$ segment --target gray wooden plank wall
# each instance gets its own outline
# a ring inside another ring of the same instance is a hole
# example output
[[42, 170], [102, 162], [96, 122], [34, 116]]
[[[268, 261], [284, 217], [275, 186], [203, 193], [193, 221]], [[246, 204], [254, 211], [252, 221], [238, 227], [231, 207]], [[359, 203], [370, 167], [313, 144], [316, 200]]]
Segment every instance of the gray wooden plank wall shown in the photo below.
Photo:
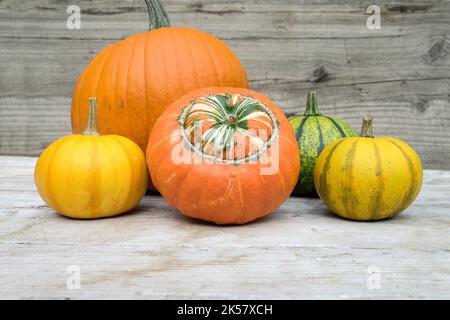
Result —
[[[370, 112], [375, 116], [375, 132], [381, 135], [393, 135], [405, 140], [419, 151], [426, 168], [450, 169], [450, 1], [401, 1], [353, 0], [343, 1], [321, 0], [317, 1], [291, 0], [272, 1], [266, 0], [163, 0], [173, 25], [196, 27], [220, 37], [238, 54], [247, 70], [252, 88], [267, 94], [289, 114], [303, 111], [306, 93], [317, 88], [322, 112], [335, 115], [346, 120], [358, 130], [363, 113]], [[148, 24], [144, 0], [118, 0], [76, 1], [36, 0], [30, 1], [0, 0], [0, 155], [37, 155], [53, 140], [70, 132], [70, 101], [73, 88], [83, 69], [95, 55], [108, 45], [135, 33], [144, 32]], [[66, 25], [66, 7], [75, 3], [81, 7], [81, 30], [67, 30]], [[381, 6], [381, 30], [370, 30], [366, 28], [367, 7], [372, 4]]]

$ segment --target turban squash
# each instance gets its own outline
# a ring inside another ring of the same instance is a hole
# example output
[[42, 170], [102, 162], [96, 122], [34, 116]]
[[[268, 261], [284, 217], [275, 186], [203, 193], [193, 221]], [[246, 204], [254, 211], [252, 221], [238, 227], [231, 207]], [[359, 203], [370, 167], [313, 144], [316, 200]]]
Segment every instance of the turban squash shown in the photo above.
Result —
[[318, 194], [331, 211], [344, 218], [364, 221], [385, 219], [397, 215], [406, 209], [416, 198], [421, 188], [423, 176], [421, 160], [414, 150], [406, 143], [398, 139], [390, 137], [382, 137], [374, 138], [372, 131], [372, 119], [369, 115], [364, 118], [362, 133], [360, 137], [352, 137], [336, 140], [325, 148], [317, 160], [314, 171], [314, 179]]
[[114, 216], [130, 210], [139, 203], [147, 188], [147, 171], [144, 153], [134, 142], [124, 137], [115, 135], [99, 135], [95, 127], [97, 106], [95, 99], [90, 99], [88, 123], [82, 134], [69, 135], [54, 142], [42, 153], [35, 167], [35, 182], [40, 195], [49, 206], [62, 215], [74, 218], [88, 219]]
[[134, 35], [108, 47], [92, 60], [80, 77], [73, 93], [71, 120], [73, 132], [80, 133], [84, 128], [88, 112], [82, 105], [92, 96], [97, 96], [99, 103], [98, 129], [103, 133], [122, 135], [134, 141], [145, 151], [149, 135], [155, 122], [169, 104], [191, 90], [208, 86], [219, 86], [248, 87], [245, 70], [236, 56], [226, 44], [210, 34], [191, 28], [170, 27], [169, 21], [165, 11], [158, 0], [146, 0], [149, 11], [150, 23], [150, 31]]
[[334, 117], [323, 115], [319, 112], [317, 101], [317, 92], [312, 92], [308, 94], [306, 110], [303, 116], [296, 116], [289, 118], [289, 120], [294, 129], [300, 150], [301, 164], [302, 164], [299, 179], [293, 194], [297, 196], [313, 197], [317, 197], [317, 195], [314, 184], [313, 172], [316, 161], [323, 149], [329, 144], [337, 139], [348, 137], [356, 136], [356, 134], [350, 126], [341, 120]]
[[288, 198], [297, 181], [300, 168], [300, 156], [293, 130], [283, 112], [264, 95], [247, 89], [237, 88], [203, 88], [189, 93], [172, 104], [158, 120], [150, 136], [147, 151], [147, 161], [154, 184], [169, 204], [188, 216], [218, 224], [241, 224], [249, 222], [272, 212]]

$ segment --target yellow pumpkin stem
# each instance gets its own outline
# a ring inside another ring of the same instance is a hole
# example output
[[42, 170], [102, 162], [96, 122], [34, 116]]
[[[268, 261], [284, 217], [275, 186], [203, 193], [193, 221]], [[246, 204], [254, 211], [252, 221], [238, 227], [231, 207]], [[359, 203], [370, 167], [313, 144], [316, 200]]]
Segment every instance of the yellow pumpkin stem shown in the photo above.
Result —
[[97, 130], [97, 99], [98, 98], [94, 97], [93, 98], [89, 98], [89, 102], [88, 117], [87, 124], [85, 129], [82, 133], [82, 135], [89, 136], [98, 136], [100, 135], [98, 131]]
[[363, 137], [372, 138], [374, 137], [373, 132], [373, 116], [369, 114], [364, 116], [363, 121], [361, 132], [360, 136]]

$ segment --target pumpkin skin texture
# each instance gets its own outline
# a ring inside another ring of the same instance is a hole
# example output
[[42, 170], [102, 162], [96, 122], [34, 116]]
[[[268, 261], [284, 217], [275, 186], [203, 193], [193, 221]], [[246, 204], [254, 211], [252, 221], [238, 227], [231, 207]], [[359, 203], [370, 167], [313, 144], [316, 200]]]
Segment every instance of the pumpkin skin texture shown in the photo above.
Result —
[[[297, 181], [300, 168], [300, 160], [298, 148], [293, 131], [284, 113], [265, 96], [251, 90], [239, 88], [203, 88], [189, 93], [172, 104], [158, 120], [150, 136], [147, 152], [147, 161], [154, 184], [169, 204], [187, 216], [219, 224], [244, 224], [269, 214], [281, 205], [289, 196]], [[195, 121], [203, 126], [200, 131], [202, 139], [196, 150], [191, 139], [192, 125]], [[267, 139], [252, 136], [248, 130], [259, 132], [267, 129]], [[176, 157], [182, 153], [187, 161], [180, 161]], [[214, 156], [214, 147], [224, 152]], [[276, 168], [264, 173], [261, 168]], [[249, 140], [238, 140], [245, 135]], [[234, 153], [226, 146], [233, 146]]]
[[132, 209], [139, 203], [147, 188], [147, 169], [143, 152], [134, 142], [121, 136], [91, 134], [86, 132], [64, 137], [54, 142], [42, 153], [35, 167], [35, 182], [40, 195], [47, 205], [62, 215], [73, 218], [88, 219], [108, 217], [120, 214]]
[[145, 153], [149, 135], [156, 121], [170, 103], [192, 90], [208, 86], [221, 86], [248, 87], [245, 70], [236, 56], [226, 44], [210, 34], [191, 28], [170, 27], [168, 23], [159, 22], [167, 18], [159, 1], [148, 1], [152, 30], [141, 34], [133, 35], [103, 50], [86, 68], [79, 79], [73, 94], [71, 120], [73, 132], [78, 134], [84, 129], [87, 113], [82, 104], [90, 97], [97, 96], [100, 108], [98, 123], [98, 130], [104, 134], [115, 134], [127, 137], [139, 145]]
[[332, 142], [338, 139], [346, 137], [353, 137], [357, 135], [351, 127], [340, 119], [334, 117], [321, 115], [318, 109], [317, 102], [317, 96], [316, 92], [311, 92], [308, 96], [306, 111], [303, 116], [296, 116], [288, 118], [294, 130], [300, 151], [301, 163], [302, 164], [299, 179], [293, 193], [294, 196], [311, 197], [318, 197], [314, 184], [314, 180], [313, 173], [315, 164], [318, 157], [324, 148]]
[[[337, 140], [326, 147], [318, 158], [314, 171], [314, 179], [318, 194], [331, 211], [344, 218], [361, 221], [380, 220], [392, 217], [402, 212], [415, 200], [421, 189], [423, 174], [421, 160], [414, 150], [407, 144], [399, 139], [388, 137], [374, 138], [371, 134], [367, 135], [360, 137], [353, 137]], [[372, 120], [365, 120], [366, 123]]]

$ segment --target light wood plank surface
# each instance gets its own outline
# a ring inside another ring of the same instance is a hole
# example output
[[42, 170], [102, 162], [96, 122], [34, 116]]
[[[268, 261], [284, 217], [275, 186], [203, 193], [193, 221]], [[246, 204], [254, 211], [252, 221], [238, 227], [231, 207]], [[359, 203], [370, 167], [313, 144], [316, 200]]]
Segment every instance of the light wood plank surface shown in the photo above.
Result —
[[[0, 157], [0, 299], [13, 298], [79, 299], [83, 298], [166, 299], [184, 298], [189, 299], [217, 298], [258, 299], [376, 299], [450, 299], [450, 172], [426, 170], [423, 190], [414, 204], [397, 218], [380, 222], [366, 223], [348, 221], [333, 216], [318, 199], [291, 198], [271, 216], [244, 226], [220, 227], [186, 218], [168, 206], [161, 197], [147, 195], [137, 209], [130, 213], [115, 218], [90, 221], [80, 221], [61, 217], [48, 208], [38, 196], [33, 180], [35, 158], [19, 157]], [[81, 286], [79, 290], [70, 290], [66, 287], [68, 266], [78, 266], [81, 271]], [[379, 270], [380, 289], [368, 289], [368, 270]]]
[[[367, 8], [372, 2], [357, 0], [338, 1], [280, 0], [241, 0], [233, 1], [211, 0], [163, 0], [173, 25], [195, 27], [211, 33], [221, 38], [238, 54], [247, 70], [251, 87], [268, 95], [289, 114], [303, 112], [307, 91], [318, 89], [322, 112], [338, 116], [347, 121], [358, 131], [363, 113], [372, 112], [375, 116], [376, 134], [396, 136], [407, 141], [418, 151], [426, 168], [450, 169], [450, 80], [450, 0], [376, 1], [381, 8], [382, 30], [368, 30], [366, 26]], [[147, 27], [147, 14], [143, 0], [116, 0], [78, 1], [82, 14], [81, 30], [69, 30], [65, 27], [67, 18], [66, 9], [71, 1], [36, 0], [31, 1], [1, 0], [0, 5], [0, 155], [37, 155], [53, 140], [70, 131], [69, 115], [71, 94], [78, 77], [93, 57], [108, 45], [135, 33], [144, 32]]]

